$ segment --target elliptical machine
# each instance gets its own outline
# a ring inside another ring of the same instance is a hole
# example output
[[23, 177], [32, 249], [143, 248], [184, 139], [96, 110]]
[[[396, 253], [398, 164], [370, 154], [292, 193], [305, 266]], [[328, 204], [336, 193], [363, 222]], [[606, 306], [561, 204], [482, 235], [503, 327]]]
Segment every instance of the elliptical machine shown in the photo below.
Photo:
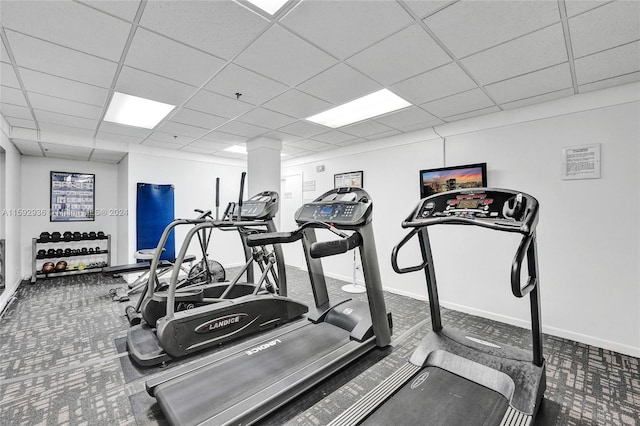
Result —
[[[278, 209], [279, 198], [277, 193], [272, 191], [262, 192], [243, 202], [243, 186], [245, 175], [243, 172], [238, 204], [230, 203], [221, 220], [197, 220], [177, 221], [165, 229], [158, 246], [162, 248], [172, 229], [179, 224], [187, 223], [193, 225], [187, 234], [176, 259], [183, 259], [194, 236], [205, 242], [201, 237], [214, 229], [238, 231], [246, 249], [250, 254], [244, 266], [232, 281], [195, 284], [180, 287], [182, 282], [179, 278], [180, 268], [174, 268], [167, 292], [154, 291], [155, 283], [150, 275], [147, 291], [149, 295], [142, 303], [141, 312], [145, 322], [130, 328], [127, 337], [127, 345], [131, 358], [140, 366], [151, 366], [244, 336], [277, 326], [300, 317], [309, 310], [306, 306], [287, 297], [285, 268], [281, 247], [275, 243], [270, 251], [265, 245], [248, 248], [246, 240], [250, 234], [276, 231], [273, 219]], [[252, 271], [254, 262], [260, 267], [261, 275], [256, 283], [239, 281], [244, 274]], [[158, 251], [151, 266], [152, 271], [159, 260]]]

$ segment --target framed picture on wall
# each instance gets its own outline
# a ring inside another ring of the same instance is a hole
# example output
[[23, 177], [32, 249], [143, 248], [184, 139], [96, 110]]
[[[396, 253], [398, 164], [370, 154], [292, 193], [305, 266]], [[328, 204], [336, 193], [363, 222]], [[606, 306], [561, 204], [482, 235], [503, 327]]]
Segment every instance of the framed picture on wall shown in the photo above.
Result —
[[50, 222], [58, 222], [95, 221], [95, 174], [50, 171]]
[[363, 188], [363, 171], [356, 171], [352, 172], [340, 173], [334, 175], [334, 188], [345, 187], [356, 187]]

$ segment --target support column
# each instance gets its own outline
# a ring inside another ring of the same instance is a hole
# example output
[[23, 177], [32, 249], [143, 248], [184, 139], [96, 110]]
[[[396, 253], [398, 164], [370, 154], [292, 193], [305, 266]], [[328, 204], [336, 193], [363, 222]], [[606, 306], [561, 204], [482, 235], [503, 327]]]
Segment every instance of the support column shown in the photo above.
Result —
[[[247, 179], [248, 179], [246, 196], [250, 197], [259, 192], [270, 190], [275, 191], [281, 196], [281, 159], [282, 141], [263, 137], [259, 137], [246, 143], [248, 156], [247, 165]], [[280, 229], [279, 215], [274, 219], [277, 229]]]

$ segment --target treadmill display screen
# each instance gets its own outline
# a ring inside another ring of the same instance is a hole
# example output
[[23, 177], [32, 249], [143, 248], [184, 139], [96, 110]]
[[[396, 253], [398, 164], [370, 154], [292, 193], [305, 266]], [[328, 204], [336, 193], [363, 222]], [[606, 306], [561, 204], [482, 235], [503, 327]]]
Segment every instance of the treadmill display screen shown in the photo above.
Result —
[[329, 205], [331, 206], [327, 206], [323, 207], [320, 213], [320, 214], [325, 215], [330, 215], [333, 211], [333, 206]]
[[477, 208], [480, 203], [481, 200], [475, 199], [460, 199], [458, 203], [458, 208], [463, 209], [473, 209]]

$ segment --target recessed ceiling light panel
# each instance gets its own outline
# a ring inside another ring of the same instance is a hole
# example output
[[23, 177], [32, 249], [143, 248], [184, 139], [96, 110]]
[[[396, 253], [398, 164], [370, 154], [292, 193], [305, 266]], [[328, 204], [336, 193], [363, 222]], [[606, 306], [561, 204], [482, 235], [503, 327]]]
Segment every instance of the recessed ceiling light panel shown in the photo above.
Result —
[[307, 118], [306, 120], [332, 128], [337, 128], [404, 108], [410, 106], [410, 103], [387, 89], [383, 89], [323, 112]]
[[175, 106], [147, 99], [116, 92], [115, 91], [104, 119], [106, 121], [132, 126], [152, 129], [173, 110]]
[[224, 149], [224, 151], [232, 152], [237, 153], [243, 154], [247, 154], [247, 151], [245, 146], [238, 145], [234, 145]]
[[274, 15], [277, 11], [281, 9], [288, 0], [246, 0], [250, 3], [261, 9], [271, 15]]

